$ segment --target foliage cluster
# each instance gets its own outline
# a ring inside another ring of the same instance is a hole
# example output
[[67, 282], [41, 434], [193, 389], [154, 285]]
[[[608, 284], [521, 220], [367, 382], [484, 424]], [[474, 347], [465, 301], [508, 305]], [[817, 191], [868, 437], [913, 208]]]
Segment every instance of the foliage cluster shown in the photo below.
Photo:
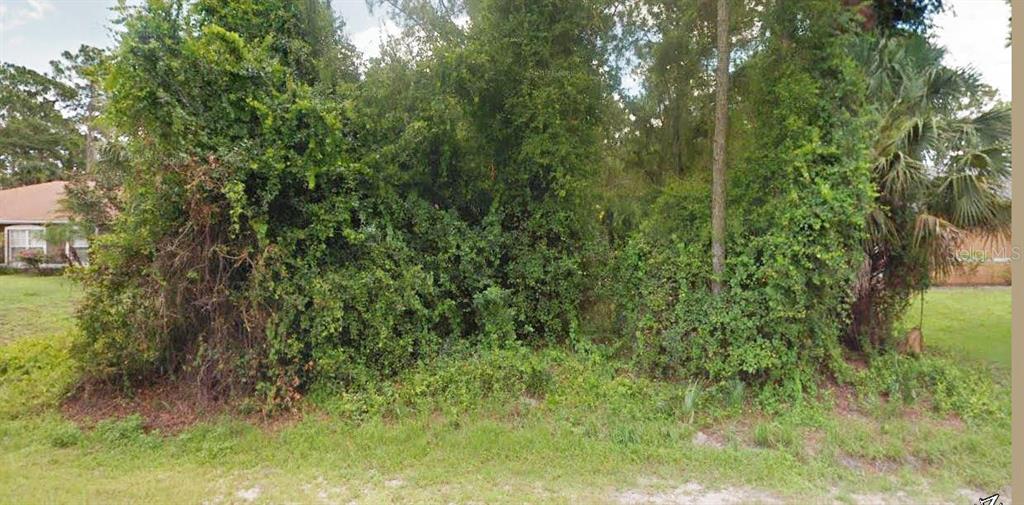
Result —
[[[413, 62], [394, 49], [359, 77], [353, 55], [326, 1], [154, 2], [125, 12], [125, 29], [106, 76], [110, 121], [121, 131], [135, 131], [127, 146], [132, 163], [125, 188], [125, 209], [110, 234], [97, 239], [81, 321], [85, 336], [76, 351], [93, 377], [136, 382], [179, 374], [194, 376], [214, 395], [256, 390], [272, 405], [289, 405], [316, 380], [350, 382], [375, 374], [393, 375], [415, 361], [467, 342], [517, 339], [532, 343], [561, 341], [577, 327], [588, 227], [580, 215], [581, 185], [595, 152], [602, 82], [590, 63], [597, 54], [591, 4], [552, 2], [520, 10], [515, 2], [481, 2], [473, 13], [477, 21], [456, 39], [439, 42], [430, 59]], [[568, 47], [549, 43], [562, 38], [583, 40]], [[514, 39], [509, 32], [533, 35]]]
[[0, 153], [0, 188], [50, 181], [82, 167], [83, 140], [77, 129], [75, 121], [65, 116], [62, 109], [75, 101], [76, 95], [73, 87], [30, 69], [4, 62], [0, 68]]
[[[728, 260], [721, 280], [710, 272], [708, 217], [714, 11], [710, 3], [484, 0], [453, 2], [398, 0], [386, 4], [404, 31], [366, 64], [342, 35], [342, 25], [323, 0], [155, 1], [124, 8], [119, 44], [109, 55], [69, 57], [64, 72], [84, 71], [83, 97], [102, 85], [103, 126], [110, 129], [99, 191], [79, 194], [78, 203], [104, 202], [121, 211], [109, 232], [95, 241], [76, 351], [90, 377], [132, 385], [155, 379], [188, 377], [216, 396], [257, 393], [264, 406], [290, 406], [310, 388], [373, 383], [434, 356], [481, 346], [587, 344], [582, 327], [607, 329], [606, 338], [646, 376], [704, 381], [735, 391], [756, 384], [775, 407], [814, 393], [823, 371], [846, 377], [840, 342], [860, 342], [862, 313], [894, 319], [919, 281], [883, 285], [864, 301], [865, 272], [897, 281], [932, 271], [951, 244], [943, 230], [1000, 228], [1005, 204], [996, 194], [1006, 177], [1001, 107], [967, 121], [959, 113], [985, 105], [984, 93], [959, 84], [939, 93], [939, 83], [971, 84], [970, 75], [942, 67], [922, 33], [942, 2], [923, 0], [853, 3], [816, 0], [747, 2], [736, 7], [730, 28], [735, 40], [728, 162]], [[625, 97], [618, 78], [630, 58], [646, 72], [641, 92]], [[939, 177], [928, 176], [924, 161], [941, 165]], [[726, 286], [719, 297], [707, 287], [715, 280]]]
[[846, 326], [844, 310], [853, 273], [860, 260], [858, 247], [864, 237], [863, 211], [871, 195], [865, 145], [869, 116], [863, 112], [865, 82], [847, 50], [853, 39], [840, 9], [822, 1], [774, 5], [762, 28], [774, 34], [763, 42], [764, 47], [744, 61], [736, 73], [733, 144], [729, 173], [729, 250], [723, 296], [713, 297], [708, 287], [712, 275], [708, 255], [708, 186], [705, 175], [694, 171], [673, 180], [657, 198], [651, 212], [618, 255], [618, 297], [625, 333], [634, 337], [634, 355], [642, 367], [672, 376], [700, 376], [717, 382], [735, 378], [779, 388], [783, 398], [795, 399], [814, 389], [819, 373], [840, 362], [838, 337]]
[[865, 260], [858, 272], [847, 343], [854, 348], [880, 347], [893, 330], [893, 324], [906, 309], [910, 296], [929, 288], [933, 275], [944, 275], [965, 263], [958, 250], [965, 236], [988, 237], [1009, 233], [1010, 214], [1009, 179], [1010, 107], [998, 100], [973, 69], [948, 67], [942, 64], [945, 52], [920, 34], [863, 38], [854, 50], [866, 71], [872, 103], [880, 118], [871, 146], [872, 179], [876, 194], [867, 217], [869, 235], [864, 244]]

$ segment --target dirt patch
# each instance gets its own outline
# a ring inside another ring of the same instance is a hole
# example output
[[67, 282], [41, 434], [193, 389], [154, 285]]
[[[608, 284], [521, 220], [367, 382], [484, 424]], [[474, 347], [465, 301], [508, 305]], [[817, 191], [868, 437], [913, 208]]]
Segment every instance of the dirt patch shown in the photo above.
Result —
[[803, 446], [806, 459], [812, 459], [817, 457], [821, 452], [824, 445], [825, 437], [825, 433], [818, 429], [809, 429], [804, 431], [803, 436]]
[[[855, 505], [903, 505], [909, 503], [933, 503], [937, 505], [977, 505], [981, 498], [988, 496], [985, 492], [966, 489], [959, 489], [954, 497], [943, 497], [931, 496], [923, 498], [912, 492], [900, 491], [893, 493], [863, 493], [847, 495], [844, 500], [836, 500], [836, 490], [832, 493], [834, 501], [837, 505], [841, 503], [851, 503]], [[1009, 498], [1005, 496], [1000, 496], [999, 501], [1002, 505], [1011, 505]]]
[[692, 443], [697, 446], [710, 447], [716, 449], [722, 449], [725, 444], [724, 440], [721, 435], [712, 432], [706, 433], [703, 431], [697, 431], [692, 438]]
[[888, 474], [894, 472], [900, 468], [901, 464], [906, 462], [906, 460], [898, 462], [882, 458], [877, 459], [857, 457], [843, 452], [836, 454], [836, 459], [838, 463], [847, 468], [861, 473]]
[[696, 505], [761, 504], [759, 505], [779, 504], [783, 503], [780, 499], [766, 492], [748, 488], [728, 487], [714, 490], [706, 488], [699, 484], [691, 482], [672, 490], [660, 492], [637, 490], [629, 490], [621, 492], [616, 495], [616, 502], [625, 505], [644, 505], [648, 504], [669, 505], [679, 504]]
[[262, 428], [272, 431], [291, 424], [302, 415], [296, 412], [271, 416], [255, 415], [244, 416], [239, 413], [238, 404], [234, 402], [209, 400], [196, 387], [177, 381], [156, 384], [126, 392], [118, 388], [105, 385], [88, 385], [78, 388], [61, 406], [62, 412], [68, 419], [85, 428], [94, 427], [99, 421], [123, 418], [136, 413], [142, 417], [144, 430], [172, 434], [180, 432], [198, 423], [226, 416], [238, 417]]
[[180, 383], [166, 383], [138, 389], [129, 393], [106, 385], [87, 385], [80, 388], [67, 399], [62, 406], [65, 416], [80, 425], [90, 427], [103, 420], [121, 418], [137, 413], [143, 417], [145, 429], [175, 432], [197, 423], [200, 419], [221, 413], [224, 408], [203, 400]]
[[862, 472], [862, 473], [866, 472], [872, 468], [870, 464], [860, 459], [844, 453], [839, 453], [836, 457], [838, 463], [847, 468], [854, 471]]
[[[992, 493], [990, 492], [979, 490], [974, 490], [966, 488], [962, 488], [957, 491], [958, 495], [966, 500], [958, 503], [967, 503], [974, 504], [979, 503], [982, 499], [991, 497]], [[1004, 489], [999, 491], [999, 496], [995, 503], [1003, 505], [1012, 505], [1012, 495], [1009, 489]]]
[[256, 486], [249, 488], [240, 490], [235, 493], [235, 496], [244, 502], [252, 502], [259, 498], [262, 493], [262, 490], [260, 486]]
[[958, 415], [950, 413], [939, 422], [940, 426], [953, 429], [957, 431], [964, 431], [966, 424]]
[[[902, 505], [908, 503], [932, 503], [939, 505], [977, 504], [980, 497], [987, 495], [983, 492], [967, 489], [961, 489], [952, 497], [942, 497], [928, 494], [927, 489], [924, 496], [919, 495], [920, 491], [899, 490], [882, 493], [843, 493], [837, 488], [833, 487], [825, 494], [802, 498], [781, 496], [765, 490], [745, 487], [735, 487], [709, 488], [695, 482], [690, 482], [666, 491], [653, 491], [645, 488], [649, 486], [654, 487], [665, 482], [637, 480], [642, 489], [623, 490], [615, 494], [613, 501], [622, 505], [716, 505], [749, 504], [816, 503], [838, 505]], [[1004, 495], [999, 498], [1006, 505], [1011, 503], [1008, 496]]]
[[845, 362], [858, 371], [863, 371], [869, 368], [868, 360], [863, 356], [856, 356], [852, 357], [848, 357]]
[[856, 406], [856, 391], [853, 386], [846, 384], [834, 384], [829, 387], [833, 394], [835, 399], [835, 410], [838, 415], [859, 415], [860, 413]]
[[909, 496], [904, 492], [898, 492], [894, 494], [869, 493], [863, 494], [854, 494], [849, 496], [856, 505], [896, 505], [908, 503]]

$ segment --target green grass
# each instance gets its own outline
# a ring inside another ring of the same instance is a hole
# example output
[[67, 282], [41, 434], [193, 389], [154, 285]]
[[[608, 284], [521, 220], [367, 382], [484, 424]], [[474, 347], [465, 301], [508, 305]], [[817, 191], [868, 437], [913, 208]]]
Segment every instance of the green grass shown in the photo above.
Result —
[[65, 332], [74, 326], [73, 307], [79, 293], [79, 288], [72, 280], [58, 276], [0, 275], [0, 345], [28, 336], [45, 336]]
[[[712, 487], [738, 486], [762, 489], [789, 501], [820, 500], [825, 489], [850, 494], [908, 491], [922, 499], [954, 496], [959, 487], [990, 489], [1004, 487], [1007, 470], [988, 461], [974, 466], [962, 463], [988, 457], [999, 462], [1009, 455], [1009, 431], [984, 427], [970, 432], [928, 417], [915, 420], [880, 416], [845, 418], [825, 412], [807, 411], [748, 422], [749, 411], [691, 424], [679, 421], [669, 409], [654, 408], [669, 387], [612, 379], [581, 364], [572, 377], [561, 377], [545, 399], [529, 407], [516, 401], [442, 413], [460, 402], [455, 398], [434, 398], [435, 409], [409, 410], [397, 417], [370, 415], [360, 420], [325, 412], [276, 431], [266, 431], [232, 419], [214, 421], [172, 436], [144, 432], [138, 419], [108, 422], [92, 430], [81, 430], [53, 413], [0, 423], [0, 503], [200, 503], [219, 499], [242, 504], [235, 494], [259, 487], [261, 503], [319, 503], [321, 493], [341, 503], [437, 502], [538, 503], [612, 503], [623, 489], [642, 489], [652, 492], [696, 481]], [[697, 429], [721, 434], [723, 448], [698, 446], [690, 440]]]
[[[956, 355], [1004, 366], [1008, 371], [1011, 360], [1011, 289], [1007, 287], [979, 287], [975, 288], [936, 288], [925, 293], [922, 331], [926, 348], [930, 346]], [[920, 297], [915, 297], [904, 321], [908, 327], [917, 326], [920, 320]]]
[[[632, 376], [599, 349], [583, 352], [496, 349], [434, 362], [410, 371], [392, 383], [342, 392], [323, 385], [306, 397], [308, 416], [270, 430], [233, 418], [216, 419], [175, 434], [144, 431], [138, 416], [104, 422], [86, 430], [64, 419], [55, 407], [75, 375], [68, 351], [69, 334], [26, 336], [0, 348], [0, 503], [436, 503], [616, 503], [625, 489], [657, 494], [695, 481], [712, 490], [730, 486], [759, 489], [787, 502], [856, 501], [856, 495], [907, 493], [918, 502], [959, 499], [959, 488], [987, 494], [1005, 488], [1009, 483], [1010, 433], [1008, 389], [938, 353], [920, 360], [896, 358], [873, 363], [866, 391], [908, 390], [934, 401], [904, 403], [869, 394], [844, 410], [834, 410], [831, 391], [817, 401], [770, 416], [755, 408], [751, 398], [738, 405], [729, 402], [730, 388], [656, 382]], [[941, 326], [925, 327], [927, 343], [938, 349], [978, 333], [976, 326], [941, 320], [960, 318], [937, 302], [927, 306]], [[963, 343], [984, 360], [986, 349], [1009, 338], [1009, 332]], [[953, 298], [947, 307], [967, 311], [980, 306]], [[710, 436], [719, 447], [694, 443], [697, 431]], [[47, 284], [53, 279], [27, 278], [24, 285]], [[957, 410], [966, 414], [966, 425], [948, 416]], [[70, 307], [51, 298], [47, 305]]]

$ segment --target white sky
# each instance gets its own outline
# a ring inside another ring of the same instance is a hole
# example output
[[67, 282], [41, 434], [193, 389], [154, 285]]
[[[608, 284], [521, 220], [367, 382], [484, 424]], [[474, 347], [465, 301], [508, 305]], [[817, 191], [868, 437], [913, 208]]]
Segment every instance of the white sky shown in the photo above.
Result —
[[981, 73], [984, 81], [998, 90], [1002, 99], [1011, 100], [1011, 49], [1005, 46], [1009, 30], [1010, 6], [1003, 0], [963, 0], [953, 1], [947, 0], [950, 9], [935, 17], [935, 38], [939, 44], [947, 48], [947, 64], [958, 66], [972, 66]]
[[[113, 40], [107, 24], [117, 0], [0, 0], [0, 61], [19, 64], [41, 71], [49, 70], [48, 62], [59, 57], [62, 51], [75, 49], [82, 43], [102, 47], [109, 46]], [[1009, 100], [1011, 96], [1011, 50], [1005, 46], [1010, 8], [1004, 0], [945, 0], [950, 10], [936, 17], [934, 31], [937, 41], [948, 48], [948, 63], [956, 65], [971, 65], [981, 73], [985, 81], [998, 89], [1002, 98]], [[384, 20], [381, 12], [370, 13], [364, 0], [332, 0], [332, 7], [345, 19], [350, 40], [367, 56], [377, 55], [382, 34], [395, 31], [394, 25]]]

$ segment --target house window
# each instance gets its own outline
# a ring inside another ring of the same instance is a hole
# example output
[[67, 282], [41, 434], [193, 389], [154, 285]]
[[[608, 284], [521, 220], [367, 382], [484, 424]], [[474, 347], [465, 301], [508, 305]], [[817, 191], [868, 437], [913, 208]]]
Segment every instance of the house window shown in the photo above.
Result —
[[23, 251], [35, 250], [45, 255], [47, 252], [47, 246], [45, 238], [45, 228], [41, 226], [33, 226], [20, 225], [16, 226], [10, 226], [5, 229], [5, 261], [8, 263], [20, 263], [19, 256]]
[[75, 252], [79, 260], [83, 265], [88, 264], [89, 260], [89, 245], [87, 239], [83, 238], [74, 238], [69, 245]]

